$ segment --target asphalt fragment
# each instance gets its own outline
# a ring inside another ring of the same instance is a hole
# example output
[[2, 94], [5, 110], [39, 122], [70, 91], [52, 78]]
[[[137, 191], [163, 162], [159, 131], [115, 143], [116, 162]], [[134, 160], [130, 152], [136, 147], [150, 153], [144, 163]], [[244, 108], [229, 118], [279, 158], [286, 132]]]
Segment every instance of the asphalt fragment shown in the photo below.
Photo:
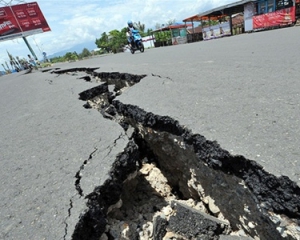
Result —
[[[86, 101], [84, 107], [97, 109], [104, 117], [117, 122], [126, 130], [133, 129], [130, 141], [124, 151], [118, 155], [104, 184], [95, 188], [93, 192], [87, 195], [87, 210], [81, 215], [72, 236], [73, 239], [159, 239], [154, 236], [175, 236], [185, 239], [207, 236], [211, 239], [219, 239], [220, 236], [231, 235], [245, 236], [262, 239], [299, 239], [300, 207], [300, 190], [296, 183], [285, 176], [277, 177], [265, 171], [259, 164], [242, 156], [233, 156], [227, 151], [221, 148], [217, 142], [207, 140], [204, 136], [194, 133], [169, 116], [160, 116], [153, 113], [147, 112], [135, 105], [124, 104], [116, 99], [125, 89], [141, 81], [145, 75], [133, 75], [126, 73], [99, 73], [94, 69], [78, 68], [54, 72], [58, 74], [79, 71], [83, 71], [91, 75], [91, 79], [103, 83], [79, 94], [79, 99]], [[209, 215], [219, 220], [212, 220], [213, 224], [206, 224], [200, 225], [199, 230], [191, 229], [187, 232], [180, 231], [180, 222], [192, 216], [199, 220], [201, 215], [188, 208], [199, 209], [205, 214]], [[174, 210], [174, 201], [179, 201], [188, 206]], [[154, 182], [147, 178], [153, 169], [157, 168]], [[154, 184], [157, 180], [159, 175], [160, 179], [167, 179], [158, 186]], [[145, 167], [152, 169], [147, 174], [143, 173]], [[225, 221], [217, 227], [212, 225], [219, 221]], [[176, 217], [179, 211], [186, 212], [180, 217]], [[162, 194], [161, 187], [170, 190]], [[109, 85], [114, 85], [114, 89], [110, 91]], [[157, 222], [161, 222], [162, 227], [157, 227]], [[208, 226], [208, 232], [204, 231], [204, 226]], [[148, 204], [143, 205], [146, 199]], [[149, 203], [153, 205], [150, 209]], [[132, 218], [127, 216], [136, 216]]]

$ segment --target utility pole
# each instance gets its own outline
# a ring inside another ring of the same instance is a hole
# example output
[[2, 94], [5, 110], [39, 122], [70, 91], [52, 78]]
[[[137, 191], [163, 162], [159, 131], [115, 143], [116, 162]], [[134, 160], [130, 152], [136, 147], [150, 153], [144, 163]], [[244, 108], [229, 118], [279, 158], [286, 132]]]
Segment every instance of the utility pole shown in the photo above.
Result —
[[28, 48], [35, 60], [38, 60], [36, 54], [35, 53], [28, 42], [26, 38], [27, 37], [22, 37], [24, 41]]

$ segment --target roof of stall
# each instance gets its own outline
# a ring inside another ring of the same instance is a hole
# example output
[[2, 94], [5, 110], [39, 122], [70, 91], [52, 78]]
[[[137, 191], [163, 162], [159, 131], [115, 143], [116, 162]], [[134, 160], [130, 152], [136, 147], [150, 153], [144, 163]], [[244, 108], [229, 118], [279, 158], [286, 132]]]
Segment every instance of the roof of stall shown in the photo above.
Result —
[[180, 29], [190, 27], [193, 25], [191, 24], [179, 23], [175, 23], [175, 24], [161, 28], [157, 29], [153, 31], [152, 32], [152, 33], [164, 31], [168, 31], [172, 29]]
[[183, 20], [183, 22], [191, 22], [195, 21], [208, 20], [208, 19], [212, 20], [216, 20], [222, 17], [234, 14], [239, 13], [244, 11], [244, 4], [250, 2], [254, 2], [257, 0], [242, 0], [236, 2], [218, 7], [202, 13], [194, 15]]

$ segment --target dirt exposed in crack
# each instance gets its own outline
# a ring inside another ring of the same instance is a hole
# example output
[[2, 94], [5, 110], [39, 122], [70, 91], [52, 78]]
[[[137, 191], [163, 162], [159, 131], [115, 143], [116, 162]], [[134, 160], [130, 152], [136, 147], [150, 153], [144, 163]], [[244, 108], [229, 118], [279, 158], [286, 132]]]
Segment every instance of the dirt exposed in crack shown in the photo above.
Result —
[[[221, 235], [231, 235], [246, 236], [258, 239], [300, 239], [300, 190], [296, 183], [283, 176], [277, 177], [267, 172], [258, 164], [241, 156], [233, 156], [227, 151], [221, 148], [218, 143], [206, 140], [204, 136], [193, 133], [168, 116], [159, 116], [143, 110], [136, 106], [121, 103], [115, 98], [125, 89], [139, 82], [145, 75], [140, 76], [121, 73], [98, 73], [94, 69], [79, 68], [53, 72], [59, 74], [80, 71], [84, 71], [92, 77], [81, 79], [105, 82], [79, 94], [79, 99], [86, 101], [84, 107], [97, 109], [104, 117], [117, 122], [127, 131], [131, 129], [133, 133], [127, 147], [117, 157], [105, 183], [86, 196], [88, 209], [82, 214], [73, 234], [73, 239], [219, 239]], [[114, 91], [110, 91], [109, 85], [114, 85]]]
[[268, 173], [258, 164], [241, 156], [231, 156], [228, 151], [221, 149], [217, 143], [209, 141], [199, 134], [194, 135], [191, 131], [180, 126], [178, 122], [168, 117], [163, 117], [148, 113], [137, 107], [123, 104], [117, 101], [112, 102], [118, 114], [137, 130], [138, 137], [143, 139], [156, 157], [159, 166], [171, 187], [177, 190], [182, 200], [191, 198], [196, 201], [201, 201], [209, 206], [209, 213], [220, 219], [226, 219], [230, 224], [232, 231], [242, 231], [249, 236], [264, 239], [281, 239], [286, 238], [299, 239], [299, 219], [300, 196], [299, 187], [287, 177], [276, 177]]

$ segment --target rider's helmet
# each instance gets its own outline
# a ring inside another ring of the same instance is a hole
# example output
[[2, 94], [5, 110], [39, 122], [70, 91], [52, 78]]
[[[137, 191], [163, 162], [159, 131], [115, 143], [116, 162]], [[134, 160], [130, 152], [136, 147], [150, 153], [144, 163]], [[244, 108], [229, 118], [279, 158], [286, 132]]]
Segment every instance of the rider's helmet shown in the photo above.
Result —
[[130, 20], [127, 22], [129, 27], [132, 28], [133, 26], [133, 24], [131, 20]]

